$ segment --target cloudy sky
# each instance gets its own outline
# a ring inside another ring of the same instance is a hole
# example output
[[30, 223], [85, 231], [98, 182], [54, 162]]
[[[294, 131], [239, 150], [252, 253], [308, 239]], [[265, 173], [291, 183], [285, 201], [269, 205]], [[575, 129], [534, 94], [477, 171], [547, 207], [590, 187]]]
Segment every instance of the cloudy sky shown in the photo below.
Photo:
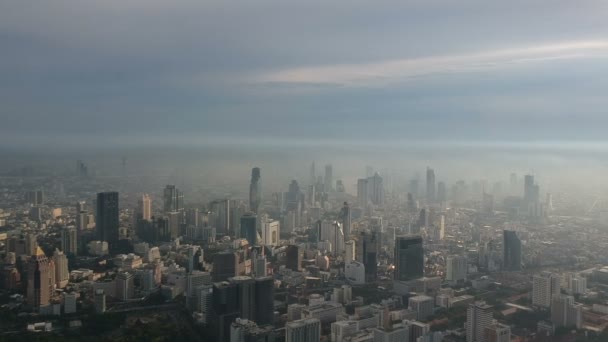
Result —
[[509, 144], [605, 141], [608, 122], [608, 2], [559, 0], [461, 1], [414, 0], [404, 1], [262, 1], [140, 0], [66, 1], [9, 0], [0, 2], [0, 144], [6, 146], [132, 145], [263, 144], [402, 143], [488, 142]]

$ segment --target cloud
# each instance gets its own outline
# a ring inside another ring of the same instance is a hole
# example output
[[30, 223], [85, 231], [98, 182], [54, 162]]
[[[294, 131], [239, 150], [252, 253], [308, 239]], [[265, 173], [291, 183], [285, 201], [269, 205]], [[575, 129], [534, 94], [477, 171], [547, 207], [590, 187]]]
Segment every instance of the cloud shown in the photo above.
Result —
[[602, 40], [580, 41], [554, 43], [535, 46], [530, 46], [505, 49], [480, 51], [467, 54], [435, 56], [390, 60], [368, 63], [357, 63], [324, 65], [309, 67], [297, 67], [274, 71], [256, 76], [254, 82], [270, 84], [330, 85], [353, 86], [368, 86], [381, 85], [402, 80], [438, 74], [444, 74], [475, 71], [508, 67], [513, 65], [546, 62], [555, 60], [568, 59], [602, 57], [608, 55], [608, 41]]

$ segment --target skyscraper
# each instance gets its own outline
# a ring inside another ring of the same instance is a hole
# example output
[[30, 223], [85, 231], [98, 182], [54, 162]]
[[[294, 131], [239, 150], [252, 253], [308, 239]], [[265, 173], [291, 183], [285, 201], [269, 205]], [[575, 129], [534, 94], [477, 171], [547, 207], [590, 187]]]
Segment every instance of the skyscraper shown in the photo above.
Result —
[[167, 185], [164, 190], [163, 195], [163, 209], [165, 213], [172, 212], [183, 211], [183, 206], [184, 196], [182, 192], [174, 185]]
[[493, 313], [492, 306], [488, 305], [485, 302], [481, 301], [479, 302], [471, 303], [467, 310], [466, 333], [467, 342], [485, 342], [485, 330], [492, 324], [493, 318]]
[[554, 297], [560, 294], [561, 287], [560, 284], [561, 279], [559, 275], [544, 271], [540, 274], [533, 277], [532, 304], [537, 307], [544, 308], [548, 308], [551, 306], [551, 302]]
[[434, 170], [428, 167], [427, 166], [426, 177], [426, 193], [427, 201], [430, 202], [434, 202], [436, 198], [436, 187], [435, 174]]
[[446, 280], [453, 283], [460, 281], [466, 280], [467, 270], [467, 258], [463, 256], [448, 256], [446, 260]]
[[382, 205], [384, 202], [384, 191], [383, 180], [381, 176], [377, 172], [370, 178], [368, 178], [368, 196], [371, 202], [375, 205]]
[[78, 231], [73, 227], [66, 227], [61, 232], [61, 245], [62, 249], [65, 254], [77, 255], [78, 253], [77, 249], [78, 245], [77, 236], [78, 238]]
[[69, 275], [68, 262], [67, 258], [65, 254], [56, 249], [53, 256], [53, 260], [55, 265], [55, 282], [58, 288], [64, 288], [68, 284], [69, 280]]
[[437, 187], [437, 201], [444, 203], [447, 201], [447, 190], [445, 182], [438, 182]]
[[257, 217], [254, 213], [250, 212], [241, 217], [240, 237], [247, 240], [251, 246], [256, 245], [257, 241]]
[[364, 179], [358, 179], [357, 188], [357, 199], [359, 206], [364, 208], [367, 206], [369, 197], [368, 194], [368, 179], [366, 178]]
[[306, 319], [298, 320], [289, 322], [285, 325], [286, 329], [286, 342], [316, 342], [320, 341], [321, 337], [321, 323], [319, 319], [315, 318], [310, 318]]
[[289, 245], [286, 249], [286, 268], [290, 269], [290, 270], [298, 272], [301, 271], [302, 259], [302, 252], [298, 246], [294, 245]]
[[409, 236], [396, 236], [394, 257], [395, 261], [395, 272], [394, 276], [395, 280], [405, 281], [423, 277], [424, 271], [424, 256], [422, 242], [422, 237], [417, 235], [413, 235]]
[[268, 219], [266, 216], [261, 223], [262, 225], [261, 230], [262, 244], [269, 246], [277, 246], [279, 242], [280, 230], [280, 225], [279, 221]]
[[350, 208], [348, 202], [344, 202], [344, 204], [341, 210], [340, 215], [345, 240], [349, 240], [350, 239], [351, 231], [351, 213]]
[[378, 253], [380, 249], [380, 238], [376, 232], [361, 232], [357, 242], [356, 250], [357, 260], [364, 264], [365, 270], [365, 278], [366, 282], [372, 282], [377, 280], [377, 273]]
[[103, 192], [97, 194], [96, 231], [99, 240], [106, 241], [111, 249], [116, 247], [119, 237], [119, 196], [118, 192]]
[[513, 271], [517, 271], [521, 270], [521, 261], [522, 257], [521, 242], [515, 231], [504, 230], [503, 235], [503, 253], [504, 251], [503, 266], [504, 270]]
[[325, 168], [324, 187], [324, 191], [327, 192], [331, 192], [333, 189], [333, 171], [331, 163], [324, 166], [326, 167]]
[[574, 297], [559, 294], [554, 296], [551, 303], [551, 322], [557, 327], [573, 327], [580, 329], [582, 325], [582, 305], [574, 303]]
[[40, 247], [37, 247], [35, 254], [30, 257], [28, 264], [28, 270], [27, 274], [28, 278], [27, 287], [27, 301], [29, 305], [37, 308], [48, 305], [50, 302], [51, 291], [52, 287], [51, 280], [49, 261]]
[[255, 279], [255, 316], [254, 321], [259, 325], [274, 325], [274, 277], [259, 277]]
[[143, 194], [141, 198], [138, 201], [137, 215], [142, 219], [145, 220], [150, 221], [152, 216], [151, 209], [151, 200], [148, 194]]
[[250, 209], [251, 211], [257, 214], [261, 203], [261, 179], [260, 168], [254, 167], [251, 173], [251, 177], [249, 197]]

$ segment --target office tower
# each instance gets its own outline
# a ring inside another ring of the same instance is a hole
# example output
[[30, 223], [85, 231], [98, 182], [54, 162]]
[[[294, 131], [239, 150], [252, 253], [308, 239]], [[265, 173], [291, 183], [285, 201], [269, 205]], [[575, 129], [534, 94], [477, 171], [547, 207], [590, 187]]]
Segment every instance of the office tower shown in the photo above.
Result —
[[211, 276], [208, 272], [192, 271], [187, 275], [186, 288], [186, 295], [187, 305], [191, 310], [196, 311], [198, 303], [196, 299], [198, 295], [197, 292], [200, 287], [205, 285], [209, 285], [212, 281]]
[[27, 275], [28, 279], [27, 284], [27, 303], [31, 306], [37, 308], [48, 305], [50, 301], [53, 284], [50, 283], [51, 279], [51, 270], [50, 263], [46, 256], [40, 247], [37, 247], [35, 254], [31, 255], [28, 264], [28, 268]]
[[395, 261], [394, 280], [405, 281], [423, 277], [424, 271], [424, 255], [422, 241], [422, 237], [417, 235], [412, 235], [408, 236], [396, 236], [394, 257]]
[[423, 295], [417, 295], [419, 296], [410, 297], [408, 301], [408, 306], [410, 310], [416, 312], [416, 320], [425, 320], [429, 316], [433, 314], [434, 308], [434, 299], [431, 297]]
[[99, 314], [104, 313], [106, 310], [106, 297], [105, 293], [103, 289], [97, 289], [95, 292], [94, 300], [95, 306], [95, 312]]
[[234, 322], [236, 318], [240, 317], [240, 305], [238, 300], [239, 298], [237, 287], [234, 283], [225, 281], [213, 283], [213, 293], [212, 297], [213, 303], [213, 317], [215, 317], [215, 322], [217, 334], [217, 341], [228, 341], [230, 325]]
[[79, 254], [77, 249], [78, 245], [78, 231], [72, 227], [68, 227], [61, 230], [61, 245], [62, 249], [65, 254], [75, 255]]
[[249, 212], [242, 216], [240, 220], [241, 224], [240, 231], [240, 238], [247, 240], [251, 246], [256, 245], [257, 241], [257, 216], [253, 212]]
[[180, 228], [181, 224], [180, 219], [181, 215], [180, 212], [174, 211], [170, 212], [168, 212], [166, 216], [168, 218], [169, 228], [170, 239], [173, 240], [177, 238], [180, 234]]
[[442, 203], [445, 203], [447, 200], [447, 190], [445, 182], [438, 182], [437, 187], [437, 200]]
[[587, 290], [587, 279], [578, 275], [576, 275], [570, 279], [568, 286], [572, 294], [576, 295], [585, 294]]
[[522, 268], [522, 255], [521, 242], [515, 231], [504, 230], [503, 235], [503, 269], [509, 271], [520, 271]]
[[249, 197], [249, 207], [252, 212], [257, 214], [261, 203], [261, 179], [260, 168], [254, 167], [251, 173], [251, 177]]
[[343, 233], [344, 231], [344, 236], [346, 240], [350, 239], [351, 231], [351, 213], [350, 208], [348, 202], [344, 202], [344, 204], [341, 210], [340, 215], [340, 220], [342, 225]]
[[53, 260], [55, 265], [55, 281], [57, 288], [64, 288], [69, 282], [69, 275], [68, 262], [67, 258], [65, 254], [56, 249], [53, 256]]
[[261, 237], [262, 235], [262, 244], [268, 246], [278, 246], [279, 242], [280, 230], [280, 222], [276, 220], [272, 220], [264, 217], [262, 224]]
[[290, 269], [293, 271], [301, 271], [302, 259], [303, 257], [302, 252], [298, 246], [294, 245], [289, 245], [286, 249], [286, 268]]
[[236, 252], [222, 252], [215, 255], [213, 259], [212, 278], [214, 282], [225, 281], [231, 277], [237, 276], [239, 272], [239, 258]]
[[557, 327], [572, 327], [578, 329], [580, 329], [582, 325], [582, 305], [575, 304], [574, 297], [558, 294], [552, 298], [551, 305], [551, 322]]
[[539, 275], [533, 276], [533, 282], [532, 301], [533, 305], [538, 307], [545, 308], [550, 308], [552, 298], [560, 294], [560, 283], [561, 279], [560, 279], [559, 275], [544, 271]]
[[448, 256], [446, 260], [446, 281], [453, 283], [457, 283], [457, 282], [466, 280], [467, 270], [467, 258], [463, 256]]
[[87, 177], [88, 175], [88, 168], [81, 160], [77, 160], [76, 165], [76, 174], [81, 177]]
[[222, 234], [226, 235], [231, 233], [230, 224], [231, 226], [231, 201], [228, 199], [221, 200], [212, 201], [209, 205], [210, 210], [212, 214], [209, 218], [209, 225], [213, 226]]
[[365, 179], [359, 179], [357, 185], [357, 200], [360, 207], [366, 207], [368, 203], [369, 198], [368, 189], [368, 180], [367, 178]]
[[286, 323], [286, 342], [319, 342], [321, 339], [321, 323], [319, 319], [315, 318], [310, 318], [293, 321]]
[[209, 323], [211, 321], [211, 317], [213, 313], [213, 286], [211, 283], [206, 285], [202, 285], [196, 288], [195, 292], [196, 294], [196, 311], [204, 314], [202, 319], [205, 324]]
[[289, 189], [287, 193], [286, 200], [287, 204], [286, 205], [286, 210], [294, 210], [298, 211], [301, 210], [302, 194], [298, 183], [296, 180], [292, 180], [289, 186]]
[[344, 261], [345, 259], [345, 265], [349, 264], [350, 263], [356, 259], [356, 245], [355, 241], [351, 240], [345, 242], [345, 256]]
[[328, 165], [325, 165], [324, 187], [324, 191], [327, 192], [331, 192], [333, 189], [333, 172], [332, 165], [330, 164], [326, 164]]
[[151, 199], [148, 194], [143, 194], [141, 198], [138, 201], [137, 213], [135, 214], [139, 217], [144, 220], [150, 221], [152, 216], [151, 209]]
[[398, 327], [394, 329], [374, 328], [373, 331], [373, 342], [390, 342], [409, 341], [409, 331], [408, 327]]
[[63, 296], [64, 312], [65, 314], [69, 314], [76, 313], [77, 311], [77, 295], [79, 295], [75, 292], [71, 292], [69, 293], [64, 293]]
[[498, 323], [494, 323], [487, 327], [486, 328], [484, 334], [484, 342], [511, 342], [511, 330], [509, 326], [502, 324]]
[[152, 238], [152, 242], [166, 242], [171, 241], [171, 226], [169, 217], [165, 216], [164, 217], [160, 217], [155, 220], [153, 216]]
[[36, 255], [38, 248], [37, 235], [30, 233], [28, 233], [24, 235], [23, 243], [24, 245], [24, 250], [22, 254], [26, 254], [30, 256], [32, 255]]
[[29, 216], [30, 220], [34, 221], [41, 222], [42, 218], [42, 214], [43, 210], [41, 206], [32, 206], [30, 209]]
[[200, 222], [200, 213], [199, 209], [195, 208], [190, 208], [186, 210], [186, 226], [189, 227], [200, 227], [202, 226], [202, 222]]
[[344, 249], [344, 234], [340, 223], [336, 221], [329, 221], [325, 220], [320, 222], [319, 241], [326, 241], [330, 242], [331, 246], [331, 252], [335, 255], [341, 255]]
[[374, 282], [377, 278], [377, 273], [378, 253], [380, 249], [380, 240], [379, 235], [375, 232], [370, 233], [366, 232], [361, 232], [356, 246], [357, 260], [364, 264], [365, 270], [365, 278], [366, 282]]
[[467, 311], [466, 334], [467, 342], [485, 342], [485, 329], [492, 324], [493, 320], [492, 306], [488, 305], [482, 301], [469, 304]]
[[125, 301], [134, 297], [134, 274], [127, 272], [119, 272], [116, 277], [116, 297], [118, 300]]
[[427, 166], [426, 177], [426, 197], [428, 202], [434, 202], [436, 198], [436, 189], [435, 174], [434, 170], [428, 167]]
[[86, 207], [86, 203], [82, 201], [76, 203], [76, 225], [77, 229], [81, 231], [82, 230], [87, 229], [89, 224], [88, 219], [89, 214]]
[[256, 277], [266, 277], [267, 275], [267, 260], [265, 256], [263, 255], [258, 255], [254, 258], [253, 263], [253, 272]]
[[25, 192], [24, 198], [25, 202], [30, 204], [34, 206], [39, 206], [44, 204], [44, 193], [41, 189], [37, 191], [29, 191]]
[[255, 280], [255, 308], [254, 312], [255, 316], [253, 319], [258, 325], [274, 325], [274, 278], [270, 276], [268, 277], [257, 277]]
[[256, 311], [256, 301], [255, 280], [249, 276], [238, 276], [229, 279], [229, 283], [236, 285], [237, 290], [236, 291], [237, 296], [236, 300], [238, 304], [239, 312], [239, 317], [254, 320], [257, 318], [255, 317]]
[[384, 202], [384, 193], [383, 180], [381, 176], [376, 172], [370, 179], [369, 177], [367, 182], [368, 186], [368, 197], [371, 202], [375, 205], [382, 205]]
[[174, 185], [166, 185], [163, 194], [163, 210], [165, 213], [172, 212], [183, 211], [183, 206], [184, 196], [182, 192]]
[[103, 192], [97, 194], [96, 230], [98, 239], [102, 241], [106, 241], [111, 249], [115, 248], [119, 239], [119, 196], [118, 192]]
[[525, 175], [524, 178], [524, 202], [527, 204], [533, 202], [534, 198], [534, 176], [532, 175]]

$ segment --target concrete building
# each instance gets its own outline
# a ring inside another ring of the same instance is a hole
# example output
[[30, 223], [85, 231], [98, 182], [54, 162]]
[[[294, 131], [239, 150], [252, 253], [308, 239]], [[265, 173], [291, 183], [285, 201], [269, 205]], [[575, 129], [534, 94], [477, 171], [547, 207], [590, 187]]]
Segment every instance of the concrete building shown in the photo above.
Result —
[[560, 293], [560, 277], [557, 275], [550, 272], [541, 272], [541, 274], [533, 276], [533, 282], [532, 301], [533, 305], [538, 307], [547, 309], [550, 307], [552, 298]]
[[485, 329], [491, 325], [493, 321], [493, 313], [492, 306], [488, 305], [484, 302], [476, 302], [469, 305], [467, 310], [466, 333], [467, 342], [485, 342]]
[[319, 342], [321, 338], [321, 323], [319, 319], [313, 318], [306, 318], [300, 320], [289, 322], [285, 325], [286, 331], [286, 342]]
[[423, 295], [420, 295], [409, 298], [408, 305], [410, 310], [416, 312], [416, 320], [424, 320], [428, 317], [433, 314], [434, 310], [434, 301], [432, 297], [427, 296]]

